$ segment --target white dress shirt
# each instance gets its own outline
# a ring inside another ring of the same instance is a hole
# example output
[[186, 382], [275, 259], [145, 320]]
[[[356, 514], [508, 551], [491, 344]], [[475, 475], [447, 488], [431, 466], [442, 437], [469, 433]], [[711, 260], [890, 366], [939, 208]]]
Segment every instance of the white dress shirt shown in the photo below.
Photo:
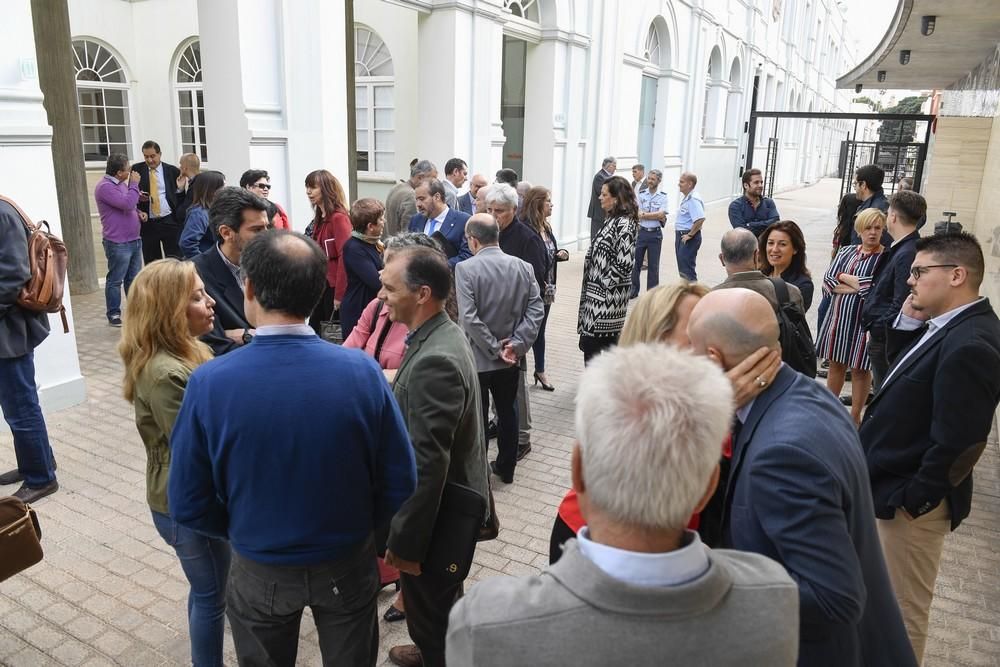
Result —
[[425, 234], [430, 235], [439, 230], [443, 224], [450, 210], [449, 206], [445, 206], [441, 213], [433, 219], [429, 219], [425, 224], [424, 231]]
[[686, 529], [683, 539], [684, 545], [675, 551], [663, 553], [643, 553], [627, 551], [589, 540], [589, 530], [585, 525], [577, 535], [580, 552], [610, 577], [634, 586], [649, 587], [665, 587], [682, 585], [698, 578], [707, 572], [709, 565], [707, 550], [696, 532]]
[[[899, 367], [941, 329], [962, 312], [984, 300], [981, 296], [977, 300], [951, 310], [927, 321], [927, 329], [915, 345], [910, 348], [905, 355], [892, 366], [883, 381], [883, 387], [893, 375], [895, 370]], [[915, 318], [910, 317], [900, 312], [893, 325], [894, 330], [912, 331], [921, 327], [925, 323]]]

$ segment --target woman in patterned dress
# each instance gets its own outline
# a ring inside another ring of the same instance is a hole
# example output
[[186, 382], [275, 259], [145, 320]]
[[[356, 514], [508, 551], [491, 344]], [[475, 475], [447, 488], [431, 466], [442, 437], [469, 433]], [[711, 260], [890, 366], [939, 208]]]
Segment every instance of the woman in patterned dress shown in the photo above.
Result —
[[634, 264], [636, 239], [638, 228], [638, 205], [630, 183], [622, 177], [614, 176], [602, 185], [599, 202], [605, 214], [605, 222], [592, 240], [585, 257], [578, 319], [579, 347], [584, 354], [585, 364], [595, 355], [616, 344], [625, 322], [631, 286], [631, 275]]
[[861, 414], [871, 387], [872, 379], [867, 348], [867, 337], [861, 322], [862, 305], [871, 285], [874, 272], [884, 249], [880, 242], [886, 216], [876, 208], [863, 210], [855, 219], [855, 228], [862, 240], [862, 244], [842, 247], [833, 260], [823, 280], [823, 292], [832, 296], [832, 301], [819, 328], [817, 344], [817, 357], [829, 359], [830, 365], [827, 380], [828, 388], [838, 396], [843, 387], [847, 368], [852, 370], [852, 397], [851, 412], [856, 424], [860, 424]]

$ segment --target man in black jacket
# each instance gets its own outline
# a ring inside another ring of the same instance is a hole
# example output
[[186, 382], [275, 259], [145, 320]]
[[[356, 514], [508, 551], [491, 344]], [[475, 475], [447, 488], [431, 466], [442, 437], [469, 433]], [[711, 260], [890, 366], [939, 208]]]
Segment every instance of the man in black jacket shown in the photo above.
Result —
[[27, 310], [17, 304], [18, 295], [31, 276], [28, 253], [27, 230], [17, 210], [7, 202], [0, 200], [0, 409], [13, 435], [17, 469], [0, 474], [0, 486], [24, 482], [13, 495], [29, 504], [58, 490], [55, 472], [55, 464], [37, 394], [33, 351], [49, 334], [48, 315]]
[[215, 300], [214, 330], [201, 339], [212, 348], [214, 354], [218, 356], [249, 342], [255, 332], [253, 326], [247, 319], [244, 309], [243, 279], [240, 272], [240, 259], [243, 248], [255, 236], [266, 229], [268, 224], [266, 202], [248, 190], [237, 187], [225, 187], [218, 192], [209, 212], [209, 222], [221, 243], [192, 259], [205, 285], [206, 292]]
[[180, 258], [179, 238], [183, 227], [183, 219], [177, 220], [176, 213], [182, 206], [187, 181], [176, 166], [162, 162], [159, 143], [149, 140], [142, 145], [143, 161], [133, 165], [132, 170], [140, 173], [139, 187], [141, 194], [137, 207], [142, 225], [140, 230], [143, 248], [143, 259], [146, 264], [166, 256]]
[[918, 240], [909, 283], [912, 292], [888, 331], [888, 347], [893, 363], [862, 424], [859, 434], [866, 453], [879, 534], [893, 587], [918, 661], [922, 658], [927, 632], [927, 621], [945, 535], [956, 528], [970, 512], [973, 487], [972, 468], [984, 450], [1000, 397], [1000, 320], [979, 292], [985, 271], [983, 254], [974, 236], [957, 232]]
[[862, 324], [869, 335], [869, 353], [873, 375], [873, 391], [878, 392], [889, 368], [889, 362], [886, 352], [886, 329], [894, 321], [910, 291], [908, 280], [916, 251], [915, 246], [920, 234], [916, 230], [917, 223], [926, 212], [926, 202], [920, 194], [910, 191], [902, 191], [893, 195], [887, 217], [887, 229], [894, 241], [885, 251], [874, 272], [872, 287], [863, 305]]
[[592, 185], [591, 197], [587, 214], [591, 221], [591, 239], [595, 238], [597, 233], [604, 224], [605, 216], [605, 211], [601, 208], [599, 200], [603, 184], [615, 174], [617, 168], [616, 159], [612, 156], [608, 156], [603, 160], [601, 169], [595, 174]]

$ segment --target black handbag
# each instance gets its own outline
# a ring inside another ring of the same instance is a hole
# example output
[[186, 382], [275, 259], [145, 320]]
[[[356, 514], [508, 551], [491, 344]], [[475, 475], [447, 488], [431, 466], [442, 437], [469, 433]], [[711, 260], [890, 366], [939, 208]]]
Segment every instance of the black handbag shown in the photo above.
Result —
[[487, 512], [487, 499], [473, 489], [453, 482], [447, 482], [444, 487], [428, 551], [421, 566], [421, 576], [427, 576], [450, 583], [460, 583], [467, 577], [472, 565], [476, 543]]

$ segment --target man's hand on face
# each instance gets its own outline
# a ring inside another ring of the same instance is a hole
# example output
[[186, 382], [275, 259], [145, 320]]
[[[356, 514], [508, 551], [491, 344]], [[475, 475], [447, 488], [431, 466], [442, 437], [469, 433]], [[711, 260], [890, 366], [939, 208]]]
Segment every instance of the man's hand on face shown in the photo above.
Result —
[[141, 177], [139, 172], [133, 170], [129, 175], [128, 179], [130, 183], [136, 184], [140, 181]]

